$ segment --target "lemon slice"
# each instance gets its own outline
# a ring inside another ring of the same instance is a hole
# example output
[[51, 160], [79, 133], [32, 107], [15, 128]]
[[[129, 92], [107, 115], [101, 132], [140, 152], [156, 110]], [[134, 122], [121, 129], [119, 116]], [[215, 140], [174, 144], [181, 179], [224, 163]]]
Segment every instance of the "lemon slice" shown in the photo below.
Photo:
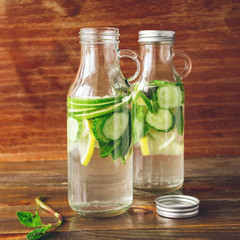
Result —
[[85, 119], [84, 121], [83, 119], [83, 130], [79, 140], [79, 147], [78, 147], [81, 159], [81, 164], [85, 166], [87, 166], [89, 163], [92, 157], [94, 150], [95, 146], [95, 142], [96, 140], [93, 134], [92, 129], [92, 125], [91, 121]]
[[162, 150], [161, 154], [164, 155], [176, 155], [183, 154], [184, 152], [184, 146], [183, 142], [179, 143], [175, 142], [171, 142], [173, 143], [170, 143], [167, 147]]
[[177, 135], [175, 131], [172, 131], [167, 133], [163, 132], [159, 132], [153, 129], [151, 129], [150, 134], [140, 139], [140, 145], [143, 156], [147, 156], [151, 154], [155, 155], [160, 154], [161, 154], [164, 149], [165, 149], [173, 142]]
[[141, 151], [143, 156], [147, 156], [151, 154], [150, 153], [148, 141], [148, 136], [145, 136], [141, 138], [140, 141], [140, 145]]

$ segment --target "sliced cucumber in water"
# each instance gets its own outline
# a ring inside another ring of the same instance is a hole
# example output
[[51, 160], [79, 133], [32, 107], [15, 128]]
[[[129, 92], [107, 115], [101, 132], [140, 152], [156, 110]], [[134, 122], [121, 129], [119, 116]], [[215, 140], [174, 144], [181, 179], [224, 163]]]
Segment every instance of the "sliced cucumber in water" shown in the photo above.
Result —
[[68, 117], [67, 122], [67, 135], [68, 139], [72, 141], [72, 142], [76, 142], [79, 139], [81, 130], [82, 130], [82, 122], [79, 122], [75, 119], [71, 117]]
[[132, 100], [131, 95], [127, 97], [126, 98], [123, 102], [117, 103], [113, 105], [99, 109], [96, 110], [91, 112], [87, 113], [74, 114], [74, 118], [77, 119], [89, 119], [105, 115], [106, 114], [107, 114], [118, 111], [119, 110], [123, 110], [121, 109], [127, 108], [128, 105], [131, 101]]
[[109, 143], [110, 141], [109, 139], [105, 137], [105, 136], [102, 132], [102, 124], [104, 120], [104, 117], [100, 117], [98, 118], [94, 118], [92, 126], [93, 133], [95, 137], [98, 141], [101, 141], [105, 143]]
[[181, 88], [178, 86], [171, 84], [171, 85], [160, 87], [158, 88], [157, 93], [158, 104], [160, 107], [161, 108], [165, 109], [174, 108], [180, 106], [182, 101], [182, 97]]
[[117, 96], [115, 97], [105, 97], [99, 98], [101, 97], [97, 98], [84, 98], [72, 97], [68, 97], [68, 102], [74, 103], [77, 104], [94, 105], [94, 106], [99, 105], [105, 104], [111, 102], [117, 102], [121, 101], [124, 96]]
[[123, 158], [127, 153], [131, 144], [131, 129], [127, 128], [124, 133], [122, 137], [118, 140], [119, 142], [119, 143], [116, 148], [115, 147], [111, 153], [111, 157], [112, 155], [113, 160], [120, 158], [123, 160], [123, 164], [124, 162]]
[[67, 103], [67, 107], [73, 110], [78, 110], [82, 111], [80, 110], [93, 109], [97, 109], [95, 110], [102, 108], [116, 104], [122, 101], [120, 100], [114, 101], [98, 104], [81, 104], [75, 103], [69, 100]]
[[169, 110], [164, 109], [160, 109], [155, 113], [151, 113], [149, 110], [146, 117], [146, 121], [149, 126], [159, 131], [168, 132], [172, 129], [174, 128], [175, 121], [174, 116]]
[[105, 118], [102, 124], [102, 132], [107, 139], [114, 140], [114, 141], [120, 138], [121, 137], [128, 126], [129, 122], [129, 116], [127, 111], [123, 111], [125, 112], [116, 112], [112, 114], [109, 118]]
[[153, 86], [160, 87], [168, 85], [172, 85], [174, 83], [160, 80], [151, 80], [153, 81], [149, 81], [149, 85], [151, 86], [152, 85]]

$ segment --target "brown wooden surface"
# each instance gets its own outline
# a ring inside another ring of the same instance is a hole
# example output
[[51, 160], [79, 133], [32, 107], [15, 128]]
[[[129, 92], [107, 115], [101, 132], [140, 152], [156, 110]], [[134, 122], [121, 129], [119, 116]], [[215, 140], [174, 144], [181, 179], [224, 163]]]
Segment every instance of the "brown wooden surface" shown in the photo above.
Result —
[[82, 217], [72, 211], [68, 205], [67, 198], [67, 177], [66, 172], [67, 166], [66, 161], [49, 161], [45, 162], [41, 161], [25, 162], [0, 162], [0, 239], [25, 239], [26, 234], [30, 229], [21, 225], [16, 218], [16, 211], [29, 211], [33, 212], [38, 211], [44, 223], [55, 222], [55, 218], [37, 206], [34, 199], [37, 195], [47, 193], [49, 198], [45, 202], [63, 215], [64, 220], [61, 227], [51, 234], [45, 239], [65, 239], [72, 240], [76, 239], [83, 240], [100, 239], [105, 240], [128, 239], [134, 239], [138, 240], [143, 239], [181, 239], [236, 240], [240, 239], [240, 157], [219, 157], [217, 158], [188, 158], [185, 162], [185, 181], [183, 191], [176, 192], [198, 197], [201, 201], [200, 206], [200, 213], [197, 217], [189, 219], [170, 219], [161, 217], [156, 214], [154, 200], [160, 193], [145, 193], [137, 191], [134, 192], [134, 202], [128, 212], [120, 216], [109, 219], [94, 219]]
[[[193, 69], [191, 75], [184, 81], [186, 90], [186, 127], [185, 136], [186, 142], [185, 153], [189, 156], [240, 155], [240, 65], [240, 1], [236, 0], [191, 1], [141, 0], [124, 0], [120, 1], [96, 0], [0, 0], [0, 154], [0, 161], [45, 160], [66, 160], [66, 110], [65, 103], [67, 91], [76, 74], [79, 61], [79, 51], [78, 34], [79, 28], [86, 27], [109, 26], [120, 27], [120, 47], [138, 50], [137, 37], [138, 31], [144, 29], [163, 29], [176, 31], [176, 41], [175, 48], [185, 50], [191, 56], [193, 63]], [[126, 68], [126, 63], [124, 72], [131, 74], [133, 67]]]

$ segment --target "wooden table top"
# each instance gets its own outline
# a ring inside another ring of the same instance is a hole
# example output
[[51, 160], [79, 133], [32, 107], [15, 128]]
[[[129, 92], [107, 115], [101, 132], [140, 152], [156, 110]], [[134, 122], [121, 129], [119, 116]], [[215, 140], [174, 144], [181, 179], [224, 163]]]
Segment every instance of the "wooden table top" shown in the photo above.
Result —
[[215, 158], [187, 158], [185, 161], [185, 181], [183, 189], [177, 193], [195, 196], [200, 199], [200, 212], [198, 216], [190, 219], [171, 219], [160, 217], [156, 212], [154, 200], [160, 193], [145, 193], [138, 191], [134, 191], [134, 200], [132, 205], [128, 212], [117, 217], [106, 219], [96, 219], [81, 217], [70, 209], [67, 199], [67, 161], [47, 161], [19, 162], [0, 162], [0, 239], [26, 239], [26, 235], [31, 229], [24, 226], [19, 223], [16, 215], [16, 211], [29, 211], [33, 213], [38, 211], [44, 223], [52, 223], [56, 221], [54, 217], [37, 206], [34, 200], [37, 195], [48, 193], [48, 198], [45, 202], [62, 215], [64, 220], [62, 226], [55, 231], [47, 235], [44, 239], [65, 239], [69, 240], [78, 239], [100, 239], [104, 240], [117, 239], [212, 239], [222, 240], [240, 239], [240, 157], [219, 157]]

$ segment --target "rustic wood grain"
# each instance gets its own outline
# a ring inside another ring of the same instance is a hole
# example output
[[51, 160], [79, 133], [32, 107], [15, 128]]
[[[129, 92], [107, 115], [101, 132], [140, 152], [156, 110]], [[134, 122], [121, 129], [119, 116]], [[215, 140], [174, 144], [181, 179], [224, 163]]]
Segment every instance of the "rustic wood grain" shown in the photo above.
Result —
[[34, 199], [37, 195], [47, 193], [49, 198], [45, 202], [62, 214], [64, 219], [62, 226], [52, 233], [48, 235], [45, 239], [78, 239], [82, 240], [99, 239], [105, 240], [126, 239], [181, 239], [188, 240], [192, 239], [227, 240], [235, 240], [240, 238], [240, 157], [213, 157], [211, 158], [187, 158], [185, 166], [185, 181], [183, 189], [176, 192], [198, 197], [201, 201], [200, 206], [200, 213], [197, 217], [188, 219], [169, 219], [161, 217], [156, 214], [154, 199], [161, 194], [157, 193], [146, 193], [139, 191], [134, 191], [134, 201], [128, 212], [115, 218], [105, 219], [96, 219], [81, 217], [70, 209], [67, 199], [67, 165], [66, 161], [48, 161], [18, 162], [9, 161], [0, 163], [0, 239], [24, 239], [30, 229], [21, 225], [18, 221], [16, 215], [16, 211], [28, 211], [33, 212], [38, 211], [44, 223], [53, 223], [57, 220], [36, 205]]
[[[108, 26], [119, 27], [121, 35], [120, 48], [128, 48], [138, 51], [137, 36], [138, 31], [144, 29], [168, 29], [176, 31], [176, 41], [175, 48], [185, 50], [191, 56], [193, 63], [193, 69], [191, 75], [184, 81], [186, 90], [186, 128], [185, 135], [186, 143], [185, 152], [187, 156], [240, 155], [240, 78], [240, 13], [240, 2], [236, 0], [191, 1], [177, 0], [173, 1], [135, 0], [110, 1], [106, 0], [46, 0], [42, 1], [28, 0], [0, 0], [0, 133], [0, 161], [45, 160], [66, 159], [66, 109], [65, 102], [68, 89], [76, 74], [79, 61], [79, 53], [78, 34], [79, 28], [86, 27]], [[128, 65], [123, 63], [124, 72], [129, 75], [135, 70], [133, 64]], [[181, 65], [180, 61], [176, 62]]]

